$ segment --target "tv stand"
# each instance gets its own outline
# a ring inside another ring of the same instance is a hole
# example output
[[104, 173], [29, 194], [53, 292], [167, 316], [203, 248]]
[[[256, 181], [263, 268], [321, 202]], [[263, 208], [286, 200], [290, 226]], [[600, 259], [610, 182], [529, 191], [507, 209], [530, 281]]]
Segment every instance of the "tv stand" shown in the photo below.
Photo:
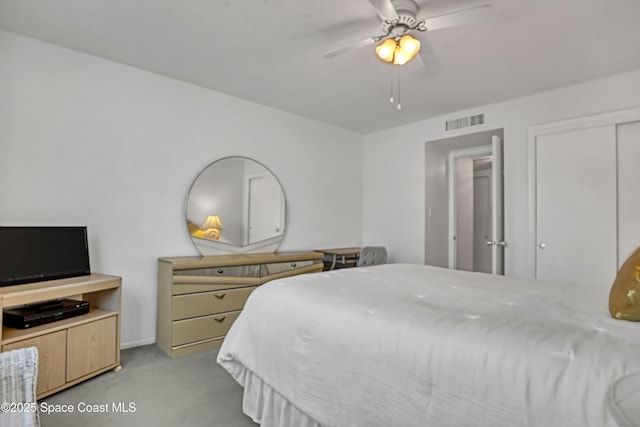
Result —
[[9, 286], [0, 288], [0, 309], [40, 303], [63, 298], [90, 301], [90, 311], [82, 315], [25, 329], [16, 329], [2, 326], [0, 338], [1, 351], [6, 351], [25, 347], [36, 346], [39, 352], [37, 394], [39, 399], [57, 392], [111, 369], [120, 370], [120, 325], [121, 277], [96, 274], [86, 276]]

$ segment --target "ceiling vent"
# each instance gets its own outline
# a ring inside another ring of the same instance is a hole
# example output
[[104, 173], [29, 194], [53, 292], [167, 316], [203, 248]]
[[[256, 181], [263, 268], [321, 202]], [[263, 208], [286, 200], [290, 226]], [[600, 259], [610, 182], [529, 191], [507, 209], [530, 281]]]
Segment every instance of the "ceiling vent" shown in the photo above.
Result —
[[479, 115], [470, 116], [452, 120], [447, 121], [445, 126], [445, 130], [448, 131], [462, 128], [484, 124], [484, 114], [477, 114]]

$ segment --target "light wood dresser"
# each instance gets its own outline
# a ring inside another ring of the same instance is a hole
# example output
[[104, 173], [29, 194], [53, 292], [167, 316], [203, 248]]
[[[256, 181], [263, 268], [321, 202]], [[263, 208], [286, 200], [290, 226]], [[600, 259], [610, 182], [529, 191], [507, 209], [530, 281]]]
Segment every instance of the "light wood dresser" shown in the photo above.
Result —
[[121, 277], [95, 274], [85, 276], [17, 285], [0, 288], [0, 304], [2, 308], [17, 307], [24, 305], [65, 298], [89, 301], [91, 310], [85, 314], [25, 329], [16, 329], [5, 326], [1, 329], [1, 341], [2, 352], [32, 346], [38, 347], [38, 377], [36, 393], [39, 399], [64, 389], [108, 370], [120, 368], [120, 327]]
[[164, 257], [158, 259], [158, 296], [156, 338], [158, 346], [171, 356], [176, 357], [219, 346], [231, 325], [238, 316], [251, 292], [260, 285], [274, 279], [319, 271], [323, 269], [322, 254], [317, 252], [289, 252], [228, 255], [215, 255], [188, 257]]

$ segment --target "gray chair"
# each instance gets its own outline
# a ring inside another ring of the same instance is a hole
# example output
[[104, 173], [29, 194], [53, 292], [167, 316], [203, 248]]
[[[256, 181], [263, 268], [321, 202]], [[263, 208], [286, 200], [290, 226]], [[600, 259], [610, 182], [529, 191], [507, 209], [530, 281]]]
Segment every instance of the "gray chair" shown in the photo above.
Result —
[[385, 264], [387, 259], [387, 252], [385, 247], [381, 246], [370, 246], [362, 248], [358, 261], [358, 267]]
[[9, 404], [17, 404], [19, 408], [25, 409], [26, 404], [28, 410], [12, 411], [0, 411], [0, 426], [25, 427], [39, 427], [40, 423], [36, 397], [36, 390], [38, 366], [38, 351], [36, 347], [27, 347], [0, 353], [0, 400]]

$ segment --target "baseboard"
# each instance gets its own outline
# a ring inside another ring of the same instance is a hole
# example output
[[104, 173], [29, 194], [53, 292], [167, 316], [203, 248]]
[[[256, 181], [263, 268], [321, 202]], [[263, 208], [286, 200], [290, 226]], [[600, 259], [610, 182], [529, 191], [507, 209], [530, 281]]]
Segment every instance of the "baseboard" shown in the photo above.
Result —
[[121, 349], [125, 349], [148, 345], [156, 343], [156, 341], [155, 337], [151, 337], [153, 338], [149, 338], [141, 340], [123, 343], [121, 343]]

